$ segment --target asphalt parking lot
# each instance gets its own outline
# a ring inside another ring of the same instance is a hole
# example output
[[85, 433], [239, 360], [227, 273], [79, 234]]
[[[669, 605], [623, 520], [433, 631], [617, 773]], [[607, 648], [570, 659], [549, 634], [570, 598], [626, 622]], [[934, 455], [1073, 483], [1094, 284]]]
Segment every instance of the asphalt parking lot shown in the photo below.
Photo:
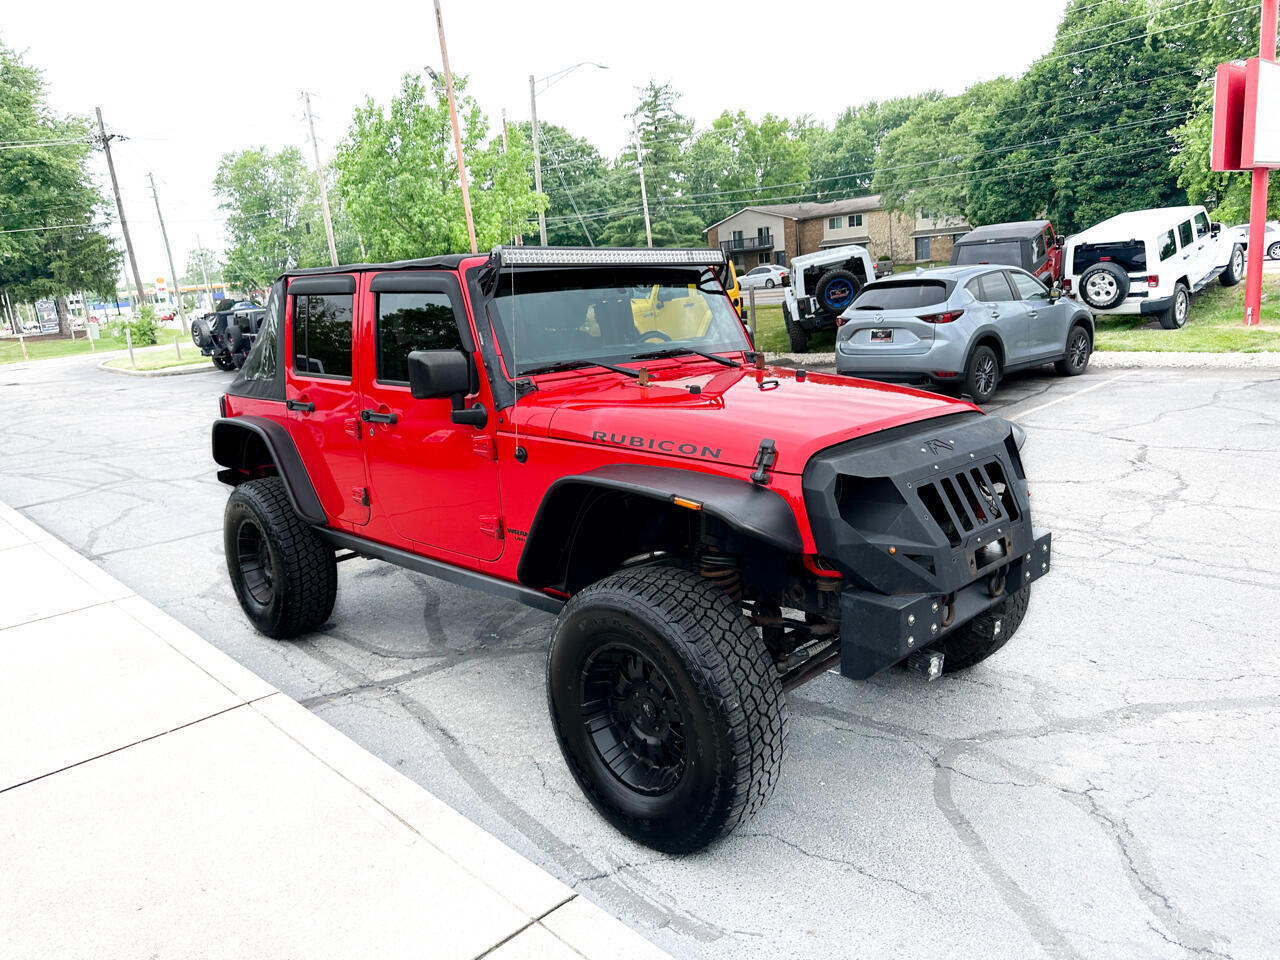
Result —
[[551, 617], [372, 561], [342, 563], [337, 607], [327, 629], [299, 642], [275, 643], [250, 632], [232, 595], [222, 558], [221, 515], [226, 496], [208, 456], [208, 429], [226, 373], [133, 380], [76, 360], [0, 368], [0, 496], [338, 728], [680, 958], [865, 957], [1274, 957], [1280, 844], [1280, 649], [1273, 632], [1280, 601], [1280, 510], [1273, 489], [1280, 467], [1280, 379], [1275, 370], [1100, 370], [1070, 381], [1045, 373], [1011, 377], [992, 408], [1023, 423], [1037, 525], [1054, 530], [1056, 570], [1039, 584], [1019, 636], [987, 665], [934, 683], [897, 671], [856, 685], [829, 673], [792, 693], [788, 756], [779, 790], [760, 815], [728, 840], [697, 856], [673, 859], [627, 842], [595, 816], [562, 764], [547, 718], [542, 680]]

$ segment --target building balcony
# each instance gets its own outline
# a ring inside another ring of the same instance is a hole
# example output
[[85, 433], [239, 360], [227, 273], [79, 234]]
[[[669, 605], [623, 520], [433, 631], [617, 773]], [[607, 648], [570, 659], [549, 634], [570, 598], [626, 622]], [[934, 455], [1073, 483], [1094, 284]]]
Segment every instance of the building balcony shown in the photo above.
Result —
[[728, 255], [743, 251], [756, 251], [771, 250], [774, 246], [774, 239], [771, 233], [767, 232], [759, 235], [725, 240], [720, 242], [721, 249]]

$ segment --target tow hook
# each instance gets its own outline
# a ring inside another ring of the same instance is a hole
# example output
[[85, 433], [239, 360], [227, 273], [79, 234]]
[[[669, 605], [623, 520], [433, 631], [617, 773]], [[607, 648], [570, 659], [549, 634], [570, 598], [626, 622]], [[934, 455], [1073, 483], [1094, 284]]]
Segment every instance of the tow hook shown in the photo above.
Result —
[[905, 661], [906, 668], [911, 671], [920, 674], [929, 682], [939, 678], [942, 674], [945, 654], [940, 651], [934, 650], [920, 650], [909, 655]]
[[1004, 591], [1007, 574], [1006, 570], [1000, 570], [995, 572], [988, 578], [987, 585], [988, 593], [991, 598], [996, 598], [1002, 595]]

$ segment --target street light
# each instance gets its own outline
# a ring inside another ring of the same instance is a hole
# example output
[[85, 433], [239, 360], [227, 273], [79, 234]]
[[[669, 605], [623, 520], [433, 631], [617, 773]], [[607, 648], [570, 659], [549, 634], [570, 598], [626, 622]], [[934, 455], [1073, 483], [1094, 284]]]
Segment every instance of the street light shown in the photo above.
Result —
[[[532, 135], [535, 158], [535, 188], [538, 193], [542, 193], [539, 134], [539, 128], [536, 110], [537, 84], [545, 84], [544, 91], [580, 67], [591, 66], [600, 69], [609, 69], [606, 65], [588, 61], [583, 61], [541, 78], [529, 77], [531, 104]], [[540, 244], [545, 247], [547, 243], [545, 210], [540, 210], [539, 215], [539, 228]]]

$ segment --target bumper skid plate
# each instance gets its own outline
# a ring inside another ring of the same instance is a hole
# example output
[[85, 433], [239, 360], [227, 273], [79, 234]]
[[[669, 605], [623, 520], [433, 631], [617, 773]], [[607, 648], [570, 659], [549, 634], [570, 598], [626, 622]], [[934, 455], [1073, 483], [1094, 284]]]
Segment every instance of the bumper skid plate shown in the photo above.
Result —
[[889, 595], [853, 588], [845, 589], [841, 595], [841, 674], [852, 679], [866, 679], [928, 646], [1047, 573], [1051, 565], [1051, 532], [1034, 529], [1030, 549], [949, 595], [933, 593], [904, 593]]

